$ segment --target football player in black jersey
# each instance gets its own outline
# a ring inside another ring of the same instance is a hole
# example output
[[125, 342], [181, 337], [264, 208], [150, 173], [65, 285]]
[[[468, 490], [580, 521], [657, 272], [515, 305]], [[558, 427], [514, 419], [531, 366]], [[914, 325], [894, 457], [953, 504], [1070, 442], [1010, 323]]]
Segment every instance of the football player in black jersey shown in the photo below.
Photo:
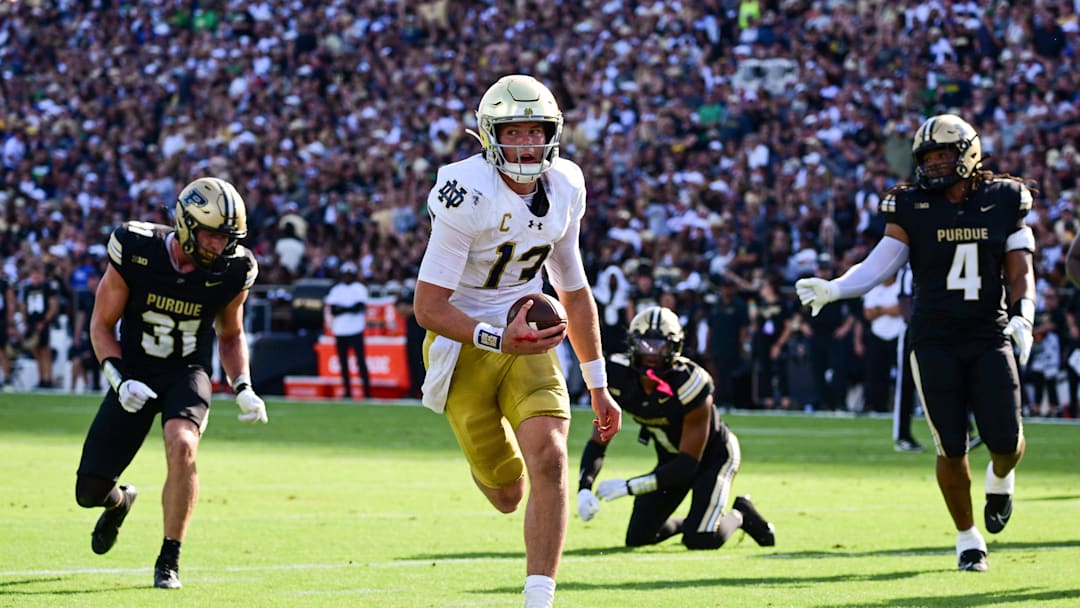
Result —
[[36, 388], [53, 388], [53, 357], [50, 342], [50, 329], [60, 310], [59, 297], [60, 287], [57, 280], [48, 274], [43, 263], [39, 260], [32, 260], [29, 266], [29, 275], [27, 281], [20, 286], [18, 299], [25, 325], [24, 347], [36, 361], [39, 381]]
[[[639, 442], [653, 442], [659, 462], [651, 472], [631, 479], [610, 479], [599, 482], [595, 495], [591, 490], [603, 463], [607, 444], [595, 429], [582, 454], [578, 498], [578, 515], [587, 522], [599, 511], [599, 499], [612, 500], [629, 495], [636, 497], [625, 540], [627, 547], [655, 544], [681, 533], [683, 544], [690, 549], [718, 549], [740, 527], [762, 546], [775, 545], [773, 525], [764, 520], [746, 496], [735, 497], [731, 511], [724, 512], [741, 459], [739, 440], [724, 424], [712, 399], [713, 381], [704, 368], [680, 354], [685, 337], [677, 315], [667, 308], [653, 306], [640, 311], [631, 321], [628, 337], [629, 353], [612, 355], [607, 362], [609, 390], [622, 409], [641, 425]], [[690, 491], [693, 495], [690, 510], [685, 518], [670, 517]]]
[[[179, 589], [178, 566], [180, 547], [198, 495], [197, 448], [207, 424], [211, 398], [212, 346], [216, 335], [221, 363], [230, 380], [245, 422], [268, 421], [264, 404], [251, 387], [247, 341], [243, 321], [243, 306], [258, 271], [254, 256], [237, 242], [247, 234], [244, 201], [232, 185], [218, 178], [200, 178], [185, 186], [177, 199], [175, 227], [132, 221], [117, 227], [108, 243], [109, 266], [99, 282], [89, 330], [94, 351], [112, 388], [105, 396], [85, 439], [76, 482], [76, 501], [84, 508], [105, 507], [92, 533], [92, 550], [100, 555], [110, 550], [138, 492], [132, 485], [115, 485], [142, 445], [158, 412], [161, 416], [168, 473], [162, 489], [165, 540], [155, 566], [154, 587]], [[120, 321], [119, 341], [114, 331]]]
[[[837, 279], [806, 278], [795, 282], [799, 298], [816, 315], [828, 302], [861, 295], [910, 261], [914, 281], [912, 318], [909, 329], [911, 369], [937, 450], [936, 469], [938, 484], [956, 528], [958, 563], [960, 570], [987, 571], [986, 543], [974, 522], [968, 453], [968, 411], [973, 414], [979, 434], [992, 456], [986, 472], [985, 527], [991, 534], [1001, 532], [1011, 515], [1015, 468], [1024, 453], [1018, 362], [1023, 367], [1031, 353], [1035, 290], [1033, 263], [1035, 237], [1025, 221], [1034, 197], [1020, 178], [983, 171], [980, 139], [974, 128], [956, 115], [944, 114], [928, 118], [915, 133], [912, 149], [917, 181], [898, 185], [888, 192], [880, 206], [886, 220], [885, 235], [864, 260]], [[1019, 353], [1014, 357], [1010, 337]]]

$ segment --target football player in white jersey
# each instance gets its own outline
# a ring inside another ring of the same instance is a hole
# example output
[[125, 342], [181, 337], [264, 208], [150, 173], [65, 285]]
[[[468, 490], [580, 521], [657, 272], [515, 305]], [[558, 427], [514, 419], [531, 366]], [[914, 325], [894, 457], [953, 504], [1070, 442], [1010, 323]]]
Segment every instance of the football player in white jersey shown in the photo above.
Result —
[[[525, 608], [551, 606], [567, 526], [569, 494], [567, 448], [570, 408], [568, 390], [554, 349], [567, 335], [580, 361], [599, 429], [605, 437], [613, 437], [621, 427], [621, 410], [608, 392], [597, 311], [579, 253], [579, 225], [585, 209], [585, 181], [580, 167], [558, 155], [563, 118], [550, 89], [529, 75], [509, 75], [498, 80], [484, 95], [475, 114], [483, 153], [440, 168], [427, 202], [432, 218], [431, 237], [421, 265], [414, 300], [416, 319], [428, 332], [423, 354], [428, 371], [423, 390], [425, 406], [444, 412], [469, 463], [474, 482], [495, 508], [504, 513], [515, 512], [525, 493], [527, 472], [530, 491], [525, 514], [526, 575]], [[537, 331], [525, 323], [526, 307], [507, 325], [506, 313], [520, 296], [543, 291], [543, 269], [567, 311], [568, 323]]]

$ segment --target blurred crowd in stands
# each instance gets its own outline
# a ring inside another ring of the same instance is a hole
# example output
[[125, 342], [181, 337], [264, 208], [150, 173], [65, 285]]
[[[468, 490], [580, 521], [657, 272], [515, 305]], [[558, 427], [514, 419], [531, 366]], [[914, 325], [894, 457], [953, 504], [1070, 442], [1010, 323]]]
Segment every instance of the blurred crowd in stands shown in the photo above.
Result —
[[[467, 133], [480, 94], [501, 74], [531, 73], [552, 87], [565, 113], [562, 152], [585, 169], [590, 196], [581, 247], [600, 302], [609, 351], [620, 349], [620, 329], [634, 309], [659, 300], [677, 310], [689, 328], [686, 353], [708, 364], [717, 377], [720, 402], [747, 407], [847, 409], [851, 387], [861, 383], [861, 335], [867, 323], [857, 300], [812, 319], [799, 310], [789, 285], [801, 275], [834, 276], [860, 260], [883, 232], [876, 204], [887, 187], [912, 175], [910, 136], [923, 118], [946, 111], [958, 113], [979, 130], [987, 168], [1028, 178], [1038, 190], [1029, 222], [1036, 234], [1039, 294], [1058, 294], [1068, 327], [1053, 326], [1059, 345], [1058, 373], [1072, 373], [1067, 359], [1080, 341], [1075, 319], [1080, 303], [1064, 276], [1062, 258], [1076, 232], [1077, 174], [1080, 170], [1080, 0], [989, 1], [907, 0], [484, 1], [285, 0], [0, 2], [0, 258], [15, 295], [7, 311], [18, 310], [25, 285], [36, 267], [55, 285], [65, 332], [78, 341], [77, 307], [90, 277], [104, 270], [106, 236], [124, 219], [169, 223], [177, 190], [194, 177], [212, 173], [233, 180], [248, 201], [248, 244], [261, 263], [260, 286], [287, 286], [306, 277], [334, 278], [342, 262], [353, 261], [368, 284], [407, 297], [429, 232], [425, 199], [438, 165], [477, 153], [481, 148]], [[9, 352], [21, 348], [31, 327], [9, 311]]]

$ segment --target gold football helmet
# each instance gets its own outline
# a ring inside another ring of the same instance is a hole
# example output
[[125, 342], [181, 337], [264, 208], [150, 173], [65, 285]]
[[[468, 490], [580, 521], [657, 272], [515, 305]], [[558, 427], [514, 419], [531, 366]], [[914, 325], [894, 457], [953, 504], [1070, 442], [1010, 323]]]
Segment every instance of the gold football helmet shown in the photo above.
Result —
[[[941, 189], [963, 180], [973, 177], [982, 165], [981, 146], [978, 134], [970, 124], [954, 114], [942, 114], [930, 118], [923, 123], [915, 133], [912, 145], [912, 153], [915, 166], [916, 181], [923, 189]], [[954, 171], [941, 175], [929, 176], [923, 166], [922, 155], [930, 150], [952, 146], [958, 153]]]
[[[479, 139], [484, 150], [485, 158], [503, 173], [518, 183], [532, 183], [551, 167], [559, 155], [559, 144], [563, 123], [563, 116], [553, 95], [547, 87], [531, 76], [523, 75], [509, 75], [501, 78], [485, 92], [476, 112]], [[511, 163], [506, 160], [505, 150], [511, 148], [533, 148], [537, 146], [507, 146], [499, 143], [496, 134], [497, 125], [505, 123], [541, 121], [548, 136], [540, 163]]]
[[628, 340], [633, 363], [639, 366], [662, 369], [670, 367], [674, 359], [681, 355], [684, 341], [684, 332], [678, 317], [674, 312], [667, 308], [659, 306], [652, 306], [636, 314], [630, 322]]
[[[247, 236], [245, 202], [233, 185], [224, 180], [216, 178], [199, 178], [187, 185], [178, 196], [175, 214], [175, 226], [178, 239], [184, 252], [191, 256], [199, 267], [208, 271], [220, 270], [219, 260], [234, 253], [239, 240]], [[201, 230], [227, 235], [228, 243], [221, 255], [205, 250], [199, 245], [196, 233]]]

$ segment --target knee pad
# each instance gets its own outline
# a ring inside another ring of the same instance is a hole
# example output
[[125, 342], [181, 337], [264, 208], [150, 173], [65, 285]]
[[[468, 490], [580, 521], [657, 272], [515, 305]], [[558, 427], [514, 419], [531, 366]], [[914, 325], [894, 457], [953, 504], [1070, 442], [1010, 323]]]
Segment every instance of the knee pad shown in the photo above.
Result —
[[104, 478], [87, 475], [78, 475], [76, 485], [76, 501], [81, 507], [88, 508], [105, 506], [107, 503], [107, 498], [115, 486], [115, 482]]

